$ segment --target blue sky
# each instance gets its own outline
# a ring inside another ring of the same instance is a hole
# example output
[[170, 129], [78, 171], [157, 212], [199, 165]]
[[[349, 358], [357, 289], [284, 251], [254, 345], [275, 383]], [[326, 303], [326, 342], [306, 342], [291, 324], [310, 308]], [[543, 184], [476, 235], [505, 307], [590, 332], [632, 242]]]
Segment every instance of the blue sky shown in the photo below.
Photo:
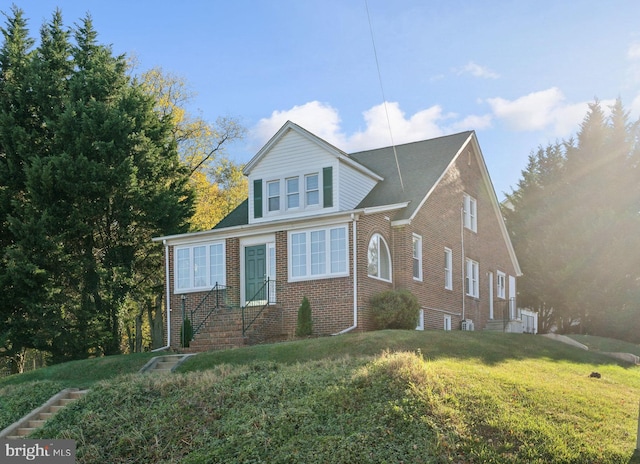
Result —
[[[229, 147], [228, 155], [237, 162], [247, 162], [288, 118], [347, 152], [391, 145], [387, 116], [395, 144], [430, 138], [466, 130], [476, 131], [498, 198], [517, 184], [531, 151], [542, 145], [575, 135], [587, 111], [587, 104], [598, 98], [606, 108], [619, 96], [635, 120], [640, 114], [640, 3], [636, 0], [502, 0], [261, 0], [208, 1], [202, 0], [18, 0], [14, 3], [25, 11], [34, 38], [58, 6], [68, 27], [76, 23], [90, 12], [101, 43], [111, 44], [114, 52], [136, 56], [141, 71], [158, 66], [185, 79], [196, 94], [190, 109], [212, 122], [219, 116], [236, 116], [250, 131], [246, 139]], [[381, 89], [368, 16], [370, 17], [384, 95]], [[0, 10], [10, 12], [11, 2], [1, 0]]]

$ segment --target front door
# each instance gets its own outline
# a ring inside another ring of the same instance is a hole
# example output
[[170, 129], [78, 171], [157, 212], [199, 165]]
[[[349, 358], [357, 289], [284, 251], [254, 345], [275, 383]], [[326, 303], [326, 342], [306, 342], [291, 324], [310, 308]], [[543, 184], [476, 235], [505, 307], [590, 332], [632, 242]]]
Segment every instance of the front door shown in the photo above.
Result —
[[245, 298], [247, 302], [258, 300], [266, 300], [266, 295], [256, 295], [264, 286], [266, 274], [266, 244], [245, 247]]

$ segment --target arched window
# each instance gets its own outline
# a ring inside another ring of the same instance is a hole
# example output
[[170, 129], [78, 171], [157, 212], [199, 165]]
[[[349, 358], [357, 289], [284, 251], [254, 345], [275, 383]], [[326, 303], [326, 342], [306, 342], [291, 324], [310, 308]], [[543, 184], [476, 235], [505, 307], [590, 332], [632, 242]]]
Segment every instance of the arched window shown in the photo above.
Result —
[[372, 237], [369, 243], [368, 250], [368, 275], [377, 278], [391, 282], [391, 259], [388, 247], [384, 239], [381, 235], [376, 233]]

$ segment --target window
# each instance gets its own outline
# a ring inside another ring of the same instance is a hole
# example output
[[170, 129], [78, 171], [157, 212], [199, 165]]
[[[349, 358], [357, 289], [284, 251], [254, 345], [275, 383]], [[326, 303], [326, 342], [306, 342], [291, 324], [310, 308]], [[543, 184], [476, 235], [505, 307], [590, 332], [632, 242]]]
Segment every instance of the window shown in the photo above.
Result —
[[289, 233], [289, 243], [290, 265], [289, 272], [290, 280], [303, 280], [311, 278], [344, 276], [348, 275], [347, 226], [341, 226]]
[[451, 331], [451, 316], [449, 315], [444, 315], [444, 324], [443, 329], [446, 331]]
[[445, 247], [444, 254], [444, 264], [445, 284], [445, 288], [451, 290], [453, 287], [453, 283], [452, 254], [452, 250]]
[[175, 281], [175, 287], [176, 291], [202, 290], [213, 288], [216, 284], [221, 285], [226, 285], [225, 270], [225, 251], [223, 242], [218, 242], [187, 247], [176, 248]]
[[369, 242], [368, 253], [368, 276], [377, 278], [391, 282], [391, 259], [388, 247], [383, 237], [379, 234], [374, 234]]
[[466, 262], [466, 294], [473, 297], [478, 298], [479, 296], [479, 264], [471, 259], [467, 259]]
[[464, 196], [464, 227], [474, 232], [477, 232], [477, 204], [476, 199], [466, 194]]
[[413, 234], [413, 276], [414, 280], [422, 281], [422, 237], [416, 234]]
[[310, 206], [319, 205], [319, 191], [318, 174], [305, 175], [305, 196], [306, 206]]
[[505, 299], [506, 295], [506, 274], [500, 271], [497, 271], [497, 297], [503, 299]]
[[297, 208], [300, 206], [299, 193], [299, 181], [298, 177], [294, 177], [286, 180], [286, 193], [287, 209]]
[[280, 210], [280, 180], [272, 181], [267, 183], [267, 187], [268, 209], [269, 212], [278, 211]]

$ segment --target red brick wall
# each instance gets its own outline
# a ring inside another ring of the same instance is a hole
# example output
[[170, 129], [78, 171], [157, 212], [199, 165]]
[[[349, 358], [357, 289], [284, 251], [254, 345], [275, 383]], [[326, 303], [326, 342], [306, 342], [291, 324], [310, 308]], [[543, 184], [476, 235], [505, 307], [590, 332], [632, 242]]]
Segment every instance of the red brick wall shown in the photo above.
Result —
[[[476, 157], [463, 152], [446, 174], [411, 223], [393, 230], [396, 247], [394, 279], [396, 287], [409, 289], [416, 295], [425, 311], [425, 328], [443, 329], [444, 314], [452, 315], [452, 329], [459, 329], [464, 297], [465, 318], [473, 320], [476, 330], [481, 330], [489, 317], [488, 271], [494, 272], [494, 299], [496, 298], [497, 270], [513, 276], [515, 272], [499, 227], [498, 219], [492, 207], [492, 193], [485, 186]], [[477, 199], [477, 213], [478, 221], [477, 234], [464, 228], [464, 256], [479, 263], [479, 283], [480, 297], [476, 299], [464, 295], [461, 213], [464, 192]], [[423, 282], [414, 281], [412, 273], [412, 238], [414, 232], [422, 237]], [[444, 253], [445, 246], [453, 251], [453, 290], [445, 290]]]
[[[449, 170], [410, 224], [392, 227], [393, 212], [361, 215], [357, 222], [357, 281], [358, 331], [372, 329], [368, 300], [378, 292], [390, 289], [408, 289], [416, 295], [425, 313], [425, 328], [443, 329], [444, 315], [451, 315], [453, 329], [459, 329], [464, 301], [465, 317], [474, 321], [476, 330], [481, 330], [489, 317], [488, 271], [494, 273], [494, 299], [497, 299], [497, 270], [514, 277], [515, 273], [492, 205], [493, 193], [486, 188], [475, 156], [463, 153]], [[288, 233], [283, 230], [276, 233], [277, 310], [271, 311], [264, 324], [265, 339], [277, 339], [293, 337], [296, 329], [298, 309], [305, 295], [311, 303], [314, 334], [325, 335], [341, 331], [353, 325], [354, 272], [352, 255], [349, 259], [349, 276], [345, 277], [295, 282], [288, 282]], [[393, 278], [391, 283], [368, 276], [368, 244], [374, 233], [379, 233], [385, 240], [391, 252]], [[240, 304], [240, 241], [236, 238], [226, 239], [227, 284], [233, 304]], [[479, 280], [480, 298], [476, 299], [464, 295], [462, 233], [464, 238], [464, 256], [478, 262], [480, 271]], [[478, 233], [461, 228], [461, 212], [464, 192], [477, 199]], [[413, 232], [422, 237], [422, 255], [423, 277], [421, 282], [413, 280], [412, 247]], [[178, 346], [182, 310], [181, 296], [171, 294], [172, 328], [171, 345]], [[444, 247], [453, 251], [453, 290], [444, 289]], [[188, 311], [202, 299], [203, 293], [186, 294], [185, 306]], [[349, 252], [353, 252], [353, 222], [348, 223]], [[170, 247], [170, 290], [173, 292], [173, 247]]]

